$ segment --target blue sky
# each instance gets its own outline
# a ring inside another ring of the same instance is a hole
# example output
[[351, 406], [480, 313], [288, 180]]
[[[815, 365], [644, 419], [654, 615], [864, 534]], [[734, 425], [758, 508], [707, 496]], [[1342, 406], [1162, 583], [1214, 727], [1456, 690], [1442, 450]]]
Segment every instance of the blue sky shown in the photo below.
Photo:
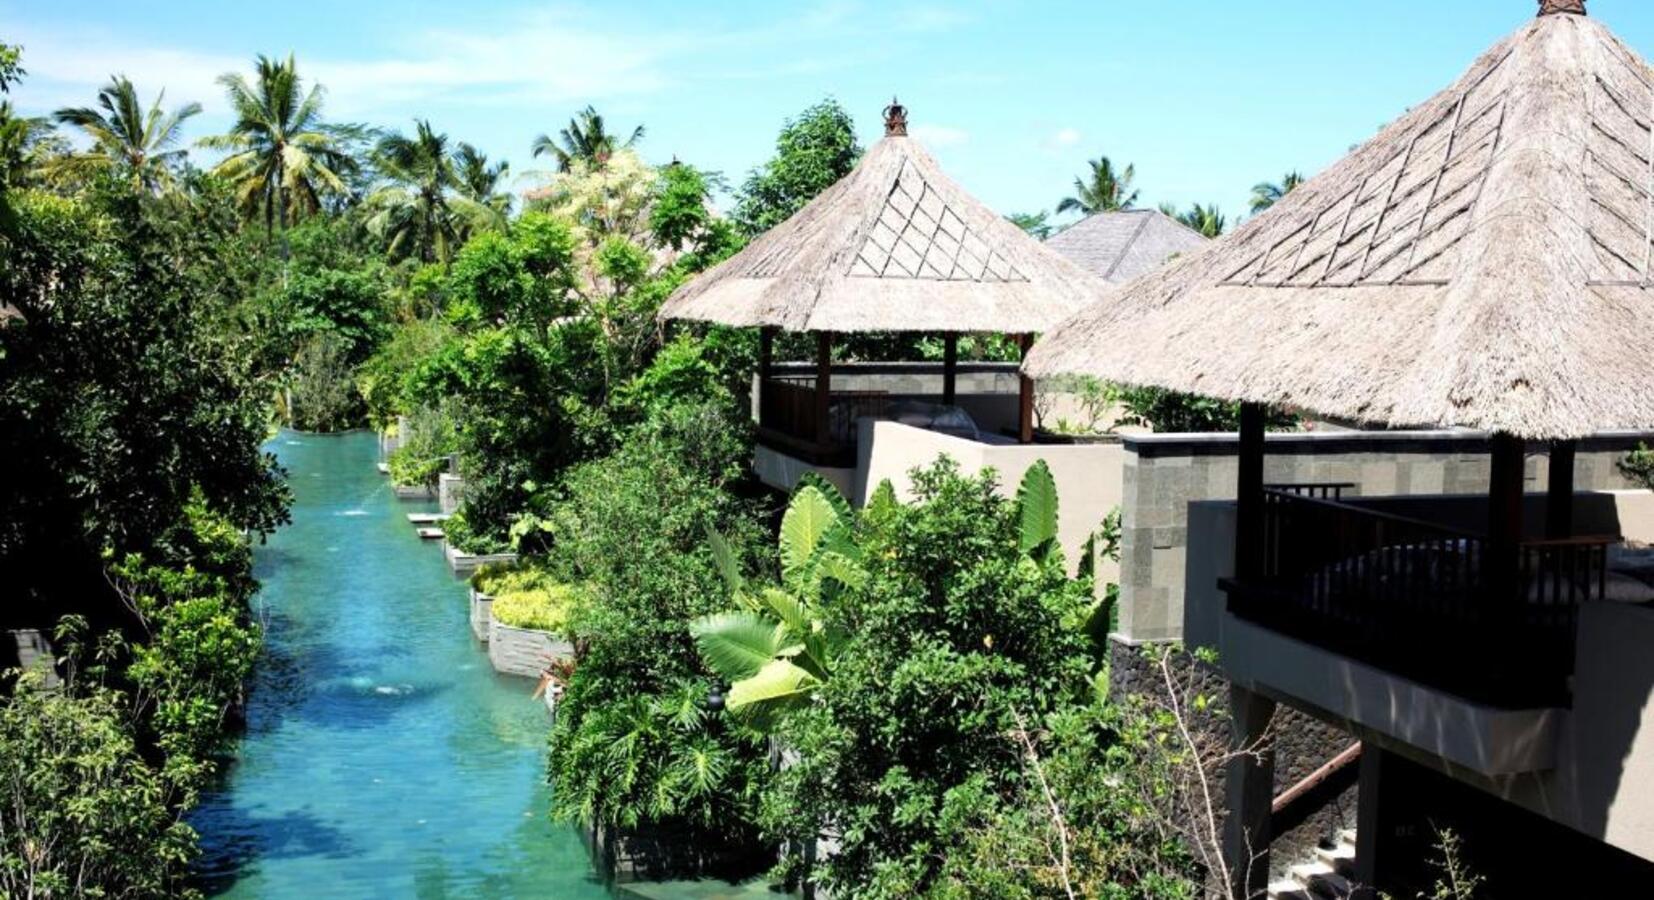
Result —
[[[1450, 83], [1481, 51], [1533, 15], [1534, 0], [1102, 0], [1076, 2], [815, 0], [811, 2], [429, 2], [425, 0], [298, 0], [274, 7], [233, 2], [0, 2], [0, 40], [24, 44], [28, 78], [13, 98], [26, 113], [88, 102], [110, 72], [126, 73], [146, 96], [165, 86], [169, 103], [200, 100], [207, 111], [191, 123], [191, 138], [225, 125], [224, 101], [212, 79], [222, 71], [246, 70], [252, 55], [297, 53], [302, 73], [327, 85], [330, 117], [407, 129], [417, 115], [525, 171], [546, 168], [527, 154], [530, 141], [591, 101], [620, 129], [646, 123], [645, 157], [660, 163], [676, 157], [738, 179], [768, 156], [781, 121], [824, 96], [835, 96], [854, 113], [865, 142], [878, 138], [880, 109], [895, 92], [910, 109], [915, 132], [966, 187], [1002, 213], [1050, 209], [1065, 193], [1086, 159], [1104, 154], [1137, 167], [1142, 204], [1216, 202], [1233, 218], [1243, 210], [1251, 184], [1293, 169], [1316, 172], [1409, 107]], [[1590, 0], [1591, 11], [1644, 55], [1654, 54], [1654, 4], [1644, 0]]]

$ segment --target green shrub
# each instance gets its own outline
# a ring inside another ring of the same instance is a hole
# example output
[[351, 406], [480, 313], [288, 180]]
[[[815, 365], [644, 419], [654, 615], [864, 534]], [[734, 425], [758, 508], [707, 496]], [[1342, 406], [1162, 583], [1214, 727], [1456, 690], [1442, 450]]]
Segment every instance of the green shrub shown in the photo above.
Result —
[[1654, 450], [1640, 442], [1638, 449], [1630, 453], [1619, 464], [1620, 471], [1626, 476], [1640, 484], [1646, 489], [1654, 490]]
[[503, 624], [513, 627], [561, 633], [566, 632], [571, 608], [581, 596], [580, 586], [558, 582], [549, 571], [537, 565], [490, 567], [488, 573], [479, 572], [473, 583], [477, 590], [493, 599], [492, 612], [494, 617]]
[[438, 478], [448, 467], [448, 456], [458, 450], [457, 415], [452, 411], [453, 403], [418, 406], [407, 415], [407, 431], [398, 447], [386, 460], [393, 484], [405, 486], [434, 486]]

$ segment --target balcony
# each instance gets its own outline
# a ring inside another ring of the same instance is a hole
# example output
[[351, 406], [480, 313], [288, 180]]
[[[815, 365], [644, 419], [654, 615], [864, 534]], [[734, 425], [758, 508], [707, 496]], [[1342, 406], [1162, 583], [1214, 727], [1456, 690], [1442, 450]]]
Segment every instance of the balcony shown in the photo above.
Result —
[[1292, 488], [1271, 487], [1263, 492], [1261, 562], [1254, 576], [1224, 579], [1230, 612], [1243, 619], [1403, 677], [1493, 707], [1567, 706], [1579, 606], [1607, 596], [1609, 549], [1619, 537], [1524, 538], [1502, 554], [1484, 533], [1438, 521], [1427, 521]]

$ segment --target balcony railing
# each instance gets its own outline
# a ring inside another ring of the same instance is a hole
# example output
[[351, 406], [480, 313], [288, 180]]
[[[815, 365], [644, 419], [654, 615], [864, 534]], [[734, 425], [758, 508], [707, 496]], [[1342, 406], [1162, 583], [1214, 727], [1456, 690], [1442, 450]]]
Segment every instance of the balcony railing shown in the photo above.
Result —
[[818, 465], [854, 466], [856, 450], [856, 423], [859, 418], [883, 416], [889, 401], [889, 394], [883, 391], [830, 391], [826, 422], [822, 423], [814, 376], [781, 376], [763, 380], [759, 387], [759, 439], [769, 446]]
[[1501, 559], [1484, 535], [1284, 489], [1266, 489], [1262, 511], [1261, 559], [1255, 577], [1227, 582], [1231, 610], [1239, 616], [1393, 672], [1479, 701], [1499, 705], [1547, 705], [1565, 702], [1573, 663], [1574, 630], [1578, 605], [1604, 596], [1609, 538], [1524, 541]]

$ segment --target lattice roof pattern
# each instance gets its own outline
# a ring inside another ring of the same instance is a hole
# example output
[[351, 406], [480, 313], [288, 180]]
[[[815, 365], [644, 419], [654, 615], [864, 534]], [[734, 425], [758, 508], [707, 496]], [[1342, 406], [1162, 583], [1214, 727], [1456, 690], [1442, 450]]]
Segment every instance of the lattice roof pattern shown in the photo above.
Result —
[[736, 255], [683, 287], [663, 306], [662, 317], [712, 321], [735, 326], [774, 326], [797, 331], [929, 331], [1036, 333], [1106, 295], [1107, 286], [981, 204], [948, 178], [914, 138], [889, 134], [870, 150], [855, 170], [783, 224], [766, 233]]
[[1240, 400], [1288, 404], [1331, 416], [1393, 426], [1466, 426], [1536, 437], [1569, 437], [1612, 428], [1654, 428], [1654, 183], [1654, 70], [1599, 22], [1583, 15], [1554, 13], [1539, 17], [1487, 52], [1450, 88], [1413, 109], [1353, 153], [1223, 239], [1119, 290], [1106, 305], [1082, 312], [1047, 335], [1027, 363], [1032, 374], [1078, 373]]

